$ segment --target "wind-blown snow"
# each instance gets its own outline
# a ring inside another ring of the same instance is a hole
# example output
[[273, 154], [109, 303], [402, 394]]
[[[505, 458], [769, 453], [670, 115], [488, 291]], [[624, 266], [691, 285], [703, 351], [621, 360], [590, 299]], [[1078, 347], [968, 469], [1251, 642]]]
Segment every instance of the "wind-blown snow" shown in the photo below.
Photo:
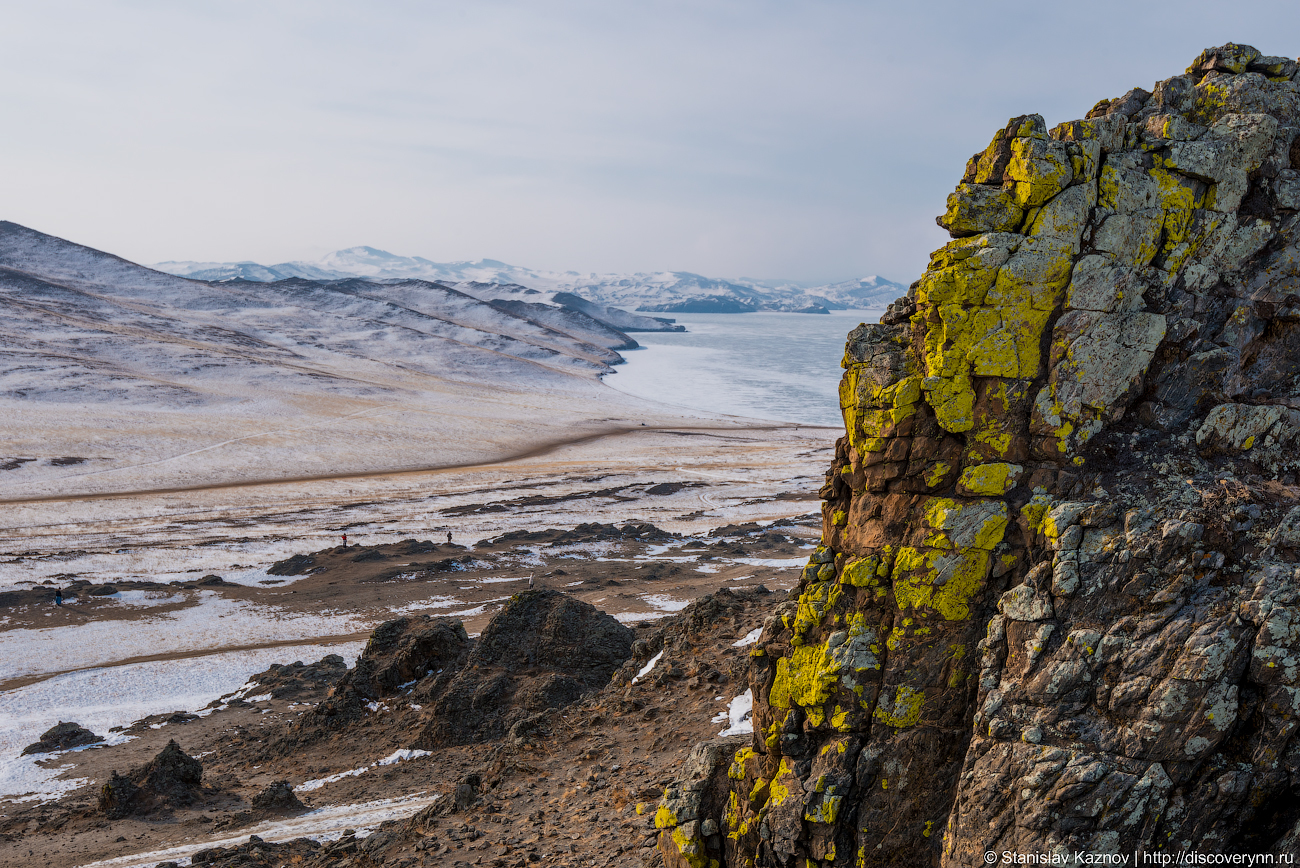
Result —
[[264, 840], [278, 843], [304, 836], [322, 842], [339, 839], [345, 829], [354, 829], [358, 838], [367, 837], [384, 822], [408, 817], [438, 800], [441, 795], [416, 792], [402, 797], [351, 804], [327, 806], [290, 818], [243, 827], [239, 834], [231, 837], [209, 839], [162, 850], [110, 859], [87, 864], [80, 868], [150, 868], [162, 861], [174, 861], [181, 865], [189, 865], [189, 855], [199, 850], [214, 847], [228, 847], [247, 842], [249, 835], [256, 835]]
[[369, 765], [328, 776], [324, 778], [309, 780], [293, 788], [298, 792], [305, 792], [318, 789], [326, 785], [346, 778], [363, 774], [376, 768], [431, 755], [430, 751], [415, 749], [401, 749]]
[[807, 561], [807, 557], [798, 557], [794, 558], [738, 558], [732, 559], [732, 562], [751, 566], [785, 568], [790, 568], [804, 565]]
[[642, 598], [645, 602], [655, 608], [665, 612], [675, 612], [680, 611], [689, 605], [689, 601], [678, 600], [663, 594], [657, 594], [653, 595], [643, 595]]
[[626, 624], [633, 623], [641, 621], [654, 620], [666, 617], [670, 613], [661, 611], [655, 612], [628, 612], [614, 613], [612, 616], [621, 623]]

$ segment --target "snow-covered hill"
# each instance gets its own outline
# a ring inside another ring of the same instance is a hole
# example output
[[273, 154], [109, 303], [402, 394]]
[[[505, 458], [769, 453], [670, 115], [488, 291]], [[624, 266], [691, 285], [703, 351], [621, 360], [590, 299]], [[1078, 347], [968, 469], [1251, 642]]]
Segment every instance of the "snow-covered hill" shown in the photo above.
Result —
[[636, 341], [585, 312], [518, 299], [529, 290], [491, 286], [507, 297], [501, 303], [431, 281], [411, 279], [204, 283], [167, 274], [5, 221], [0, 224], [0, 458], [0, 499], [60, 492], [215, 484], [233, 479], [287, 478], [380, 468], [422, 467], [508, 453], [520, 445], [561, 440], [641, 406], [598, 382]]
[[471, 262], [437, 263], [421, 257], [403, 257], [367, 246], [336, 251], [314, 262], [288, 262], [266, 267], [257, 263], [165, 262], [153, 266], [160, 270], [197, 279], [215, 281], [231, 280], [272, 281], [288, 278], [331, 279], [356, 276], [376, 280], [417, 278], [460, 286], [467, 283], [513, 284], [543, 292], [568, 292], [602, 305], [652, 312], [746, 312], [756, 310], [780, 310], [815, 313], [830, 309], [884, 307], [905, 291], [905, 286], [874, 276], [838, 283], [809, 286], [788, 282], [745, 279], [722, 280], [685, 272], [665, 272], [618, 274], [538, 271], [488, 259]]

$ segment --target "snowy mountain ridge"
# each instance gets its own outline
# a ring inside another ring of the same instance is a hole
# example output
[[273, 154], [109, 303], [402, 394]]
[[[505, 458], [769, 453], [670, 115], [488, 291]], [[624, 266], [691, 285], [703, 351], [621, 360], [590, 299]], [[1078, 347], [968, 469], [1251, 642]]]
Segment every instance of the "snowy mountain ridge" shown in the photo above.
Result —
[[588, 304], [584, 310], [544, 302], [544, 294], [502, 284], [478, 284], [478, 294], [422, 279], [288, 279], [267, 283], [195, 281], [168, 274], [9, 222], [0, 222], [0, 472], [0, 498], [33, 496], [54, 491], [165, 487], [421, 466], [432, 461], [455, 463], [508, 453], [522, 439], [534, 443], [574, 436], [643, 404], [599, 383], [637, 342], [598, 316], [660, 330], [674, 326], [648, 317]]
[[651, 312], [744, 312], [763, 310], [820, 313], [830, 309], [883, 307], [906, 291], [904, 286], [875, 275], [836, 283], [809, 286], [795, 282], [741, 278], [726, 280], [680, 271], [642, 272], [627, 274], [541, 271], [489, 259], [439, 263], [420, 257], [399, 256], [373, 247], [360, 246], [336, 251], [314, 261], [296, 261], [267, 266], [252, 262], [207, 262], [171, 261], [154, 264], [155, 269], [194, 279], [212, 281], [240, 280], [266, 282], [294, 278], [326, 280], [360, 277], [371, 280], [418, 279], [451, 284], [512, 284], [542, 292], [572, 293], [593, 302]]

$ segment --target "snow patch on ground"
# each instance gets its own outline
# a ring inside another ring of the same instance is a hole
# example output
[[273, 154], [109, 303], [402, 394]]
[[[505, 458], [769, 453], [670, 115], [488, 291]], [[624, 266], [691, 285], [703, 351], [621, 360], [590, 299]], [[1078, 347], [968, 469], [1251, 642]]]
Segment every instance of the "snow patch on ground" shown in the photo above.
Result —
[[689, 601], [677, 600], [667, 595], [659, 594], [653, 595], [643, 595], [641, 598], [648, 604], [655, 608], [665, 612], [677, 612], [682, 610], [689, 605]]
[[649, 620], [653, 620], [665, 617], [670, 613], [667, 612], [624, 612], [611, 615], [621, 623], [626, 624]]
[[635, 684], [645, 676], [649, 674], [664, 655], [664, 651], [660, 650], [638, 673], [633, 679], [631, 683]]
[[394, 616], [426, 609], [444, 609], [460, 604], [464, 601], [448, 596], [435, 596], [425, 600], [413, 602], [394, 610]]
[[150, 868], [161, 861], [174, 861], [181, 865], [190, 865], [190, 854], [210, 847], [229, 847], [248, 842], [249, 835], [256, 835], [264, 840], [278, 843], [304, 836], [322, 842], [337, 840], [345, 829], [355, 829], [357, 837], [367, 837], [384, 821], [404, 819], [438, 800], [441, 795], [418, 792], [398, 798], [324, 807], [292, 818], [243, 828], [238, 835], [227, 838], [198, 841], [177, 847], [90, 863], [81, 868]]
[[731, 701], [725, 714], [720, 713], [713, 718], [713, 722], [721, 722], [725, 720], [729, 722], [728, 727], [719, 733], [720, 737], [749, 734], [753, 733], [752, 711], [753, 707], [752, 690], [747, 689], [744, 693], [736, 697]]
[[139, 590], [122, 590], [105, 598], [126, 606], [136, 608], [149, 608], [186, 602], [187, 597], [181, 595], [173, 594], [163, 591]]
[[756, 643], [762, 632], [762, 627], [756, 627], [740, 639], [732, 643], [733, 647], [742, 647]]
[[781, 568], [789, 568], [802, 566], [806, 564], [808, 558], [800, 557], [794, 558], [777, 558], [773, 559], [751, 558], [738, 558], [732, 559], [733, 563], [743, 564], [751, 566]]
[[319, 789], [328, 784], [350, 777], [361, 775], [377, 767], [391, 765], [431, 755], [429, 751], [413, 749], [402, 749], [369, 765], [335, 774], [324, 778], [311, 780], [294, 787], [295, 792], [305, 792]]
[[333, 645], [307, 645], [222, 653], [195, 658], [89, 669], [60, 675], [0, 694], [0, 796], [24, 796], [48, 800], [79, 785], [55, 780], [59, 770], [39, 767], [36, 762], [56, 755], [18, 756], [25, 746], [38, 740], [40, 734], [62, 720], [74, 721], [100, 735], [110, 735], [110, 743], [119, 743], [129, 737], [108, 733], [109, 728], [126, 725], [151, 714], [201, 709], [214, 699], [243, 687], [250, 676], [274, 664], [295, 660], [314, 661], [332, 653], [353, 657], [364, 648], [363, 641]]
[[194, 651], [288, 640], [308, 640], [368, 631], [372, 625], [348, 615], [298, 615], [243, 601], [225, 599], [211, 591], [201, 591], [194, 606], [130, 622], [106, 620], [53, 628], [11, 630], [0, 634], [0, 680], [29, 675], [37, 675], [103, 664], [106, 650], [111, 650], [117, 660], [158, 654]]

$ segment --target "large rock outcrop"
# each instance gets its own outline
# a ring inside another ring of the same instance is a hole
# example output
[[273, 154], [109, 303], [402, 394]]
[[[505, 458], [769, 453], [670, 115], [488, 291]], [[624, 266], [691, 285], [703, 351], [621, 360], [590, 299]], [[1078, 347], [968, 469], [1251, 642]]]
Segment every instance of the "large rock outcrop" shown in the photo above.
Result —
[[462, 668], [419, 684], [412, 694], [428, 704], [425, 724], [415, 744], [423, 748], [482, 741], [501, 736], [517, 726], [529, 727], [531, 718], [570, 704], [588, 692], [602, 688], [632, 654], [633, 632], [609, 615], [574, 597], [552, 590], [532, 590], [515, 595], [487, 625]]
[[[416, 615], [386, 621], [373, 631], [354, 668], [343, 672], [325, 700], [302, 716], [290, 729], [289, 740], [309, 741], [329, 733], [345, 730], [366, 718], [375, 702], [395, 694], [445, 670], [454, 671], [463, 665], [470, 651], [471, 642], [460, 620]], [[275, 667], [254, 678], [260, 686], [271, 687], [283, 676], [280, 667]], [[328, 664], [332, 658], [326, 658], [321, 664]]]
[[939, 221], [954, 237], [878, 325], [861, 325], [848, 336], [840, 396], [846, 427], [824, 489], [824, 539], [801, 576], [799, 600], [775, 612], [752, 654], [755, 737], [714, 775], [728, 793], [725, 809], [687, 824], [663, 811], [661, 846], [669, 866], [985, 865], [985, 853], [1051, 854], [1156, 852], [1295, 853], [1300, 837], [1300, 499], [1300, 75], [1295, 62], [1232, 44], [1203, 52], [1186, 73], [1098, 104], [1084, 118], [1048, 129], [1037, 114], [1015, 118], [971, 161]]
[[113, 771], [108, 782], [101, 788], [98, 805], [100, 812], [114, 820], [133, 815], [146, 814], [201, 803], [207, 796], [202, 785], [203, 767], [198, 760], [184, 753], [175, 740], [170, 740], [163, 750], [148, 763], [123, 776]]
[[[586, 602], [554, 590], [532, 590], [512, 596], [476, 639], [468, 636], [460, 620], [416, 615], [385, 622], [374, 630], [354, 669], [344, 671], [324, 701], [304, 714], [264, 749], [266, 755], [282, 754], [322, 740], [355, 737], [356, 729], [370, 726], [376, 714], [398, 713], [403, 727], [412, 731], [410, 746], [430, 750], [461, 744], [487, 742], [507, 735], [521, 742], [531, 733], [545, 731], [554, 712], [605, 686], [632, 656], [633, 631]], [[254, 678], [260, 690], [285, 678], [298, 679], [293, 667], [275, 667]], [[388, 704], [399, 697], [406, 699], [393, 710]]]

